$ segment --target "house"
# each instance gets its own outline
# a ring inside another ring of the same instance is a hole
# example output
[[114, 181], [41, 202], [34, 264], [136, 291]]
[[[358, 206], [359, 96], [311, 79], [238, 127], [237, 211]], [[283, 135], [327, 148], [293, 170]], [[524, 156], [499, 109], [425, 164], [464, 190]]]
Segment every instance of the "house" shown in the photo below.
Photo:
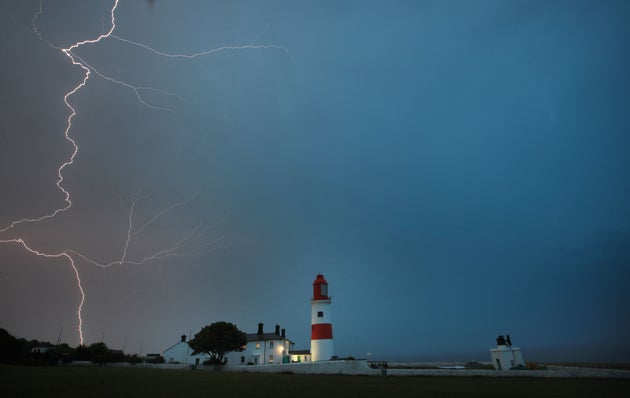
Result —
[[174, 364], [178, 363], [183, 364], [197, 365], [201, 364], [210, 357], [205, 354], [192, 355], [193, 350], [186, 341], [186, 335], [182, 335], [180, 341], [176, 344], [168, 348], [162, 352], [162, 357], [165, 359], [166, 363]]
[[54, 347], [35, 347], [31, 349], [32, 354], [33, 353], [44, 353], [52, 349]]
[[276, 325], [274, 333], [265, 333], [263, 330], [263, 323], [259, 323], [257, 333], [246, 333], [247, 344], [243, 346], [242, 351], [228, 353], [226, 357], [228, 365], [245, 365], [249, 364], [254, 365], [290, 363], [290, 354], [293, 349], [294, 343], [286, 338], [286, 329], [280, 329], [280, 325]]

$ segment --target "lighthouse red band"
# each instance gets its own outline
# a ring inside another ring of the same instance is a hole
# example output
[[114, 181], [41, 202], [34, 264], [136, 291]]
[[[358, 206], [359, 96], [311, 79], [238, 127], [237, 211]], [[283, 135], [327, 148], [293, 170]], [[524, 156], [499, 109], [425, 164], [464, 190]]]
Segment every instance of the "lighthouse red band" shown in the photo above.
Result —
[[323, 361], [330, 360], [334, 355], [332, 323], [330, 308], [331, 304], [331, 299], [328, 294], [328, 284], [323, 275], [319, 273], [313, 283], [313, 294], [311, 302], [312, 315], [311, 350], [311, 355], [312, 361]]
[[312, 329], [311, 340], [333, 339], [332, 330], [332, 324], [313, 324]]

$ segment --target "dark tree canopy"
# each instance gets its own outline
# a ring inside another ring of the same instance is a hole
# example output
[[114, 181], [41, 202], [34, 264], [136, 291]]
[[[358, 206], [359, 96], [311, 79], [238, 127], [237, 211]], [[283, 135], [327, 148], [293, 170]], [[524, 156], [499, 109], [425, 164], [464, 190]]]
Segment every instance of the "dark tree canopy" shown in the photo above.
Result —
[[212, 363], [222, 363], [225, 355], [230, 352], [240, 350], [247, 342], [245, 333], [241, 331], [233, 324], [228, 322], [220, 321], [204, 327], [189, 341], [190, 347], [194, 350], [193, 354], [205, 353], [210, 355]]

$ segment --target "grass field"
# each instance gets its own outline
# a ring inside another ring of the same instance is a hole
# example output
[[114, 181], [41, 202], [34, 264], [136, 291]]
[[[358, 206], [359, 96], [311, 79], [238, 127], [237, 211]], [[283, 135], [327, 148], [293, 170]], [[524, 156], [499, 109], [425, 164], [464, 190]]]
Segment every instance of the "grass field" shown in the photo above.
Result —
[[505, 397], [625, 397], [630, 389], [630, 379], [549, 379], [527, 378], [443, 377], [392, 377], [336, 376], [280, 374], [250, 374], [219, 372], [87, 366], [83, 367], [27, 367], [0, 365], [0, 396], [9, 398], [16, 397], [86, 397], [225, 397], [296, 397], [305, 398], [362, 397]]

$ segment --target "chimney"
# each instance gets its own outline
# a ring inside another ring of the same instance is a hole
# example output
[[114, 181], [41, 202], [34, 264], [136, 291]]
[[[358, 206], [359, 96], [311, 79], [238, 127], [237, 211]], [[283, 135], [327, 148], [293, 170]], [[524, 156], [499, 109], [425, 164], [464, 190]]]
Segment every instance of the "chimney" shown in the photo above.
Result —
[[276, 335], [280, 335], [280, 327], [277, 323], [275, 326], [275, 333]]
[[181, 335], [181, 342], [185, 342], [186, 340], [186, 335], [184, 334], [185, 335]]
[[258, 326], [258, 330], [257, 334], [260, 335], [264, 334], [263, 333], [263, 323], [259, 323]]
[[281, 337], [286, 338], [285, 331], [286, 333], [286, 329], [283, 328], [281, 331]]

